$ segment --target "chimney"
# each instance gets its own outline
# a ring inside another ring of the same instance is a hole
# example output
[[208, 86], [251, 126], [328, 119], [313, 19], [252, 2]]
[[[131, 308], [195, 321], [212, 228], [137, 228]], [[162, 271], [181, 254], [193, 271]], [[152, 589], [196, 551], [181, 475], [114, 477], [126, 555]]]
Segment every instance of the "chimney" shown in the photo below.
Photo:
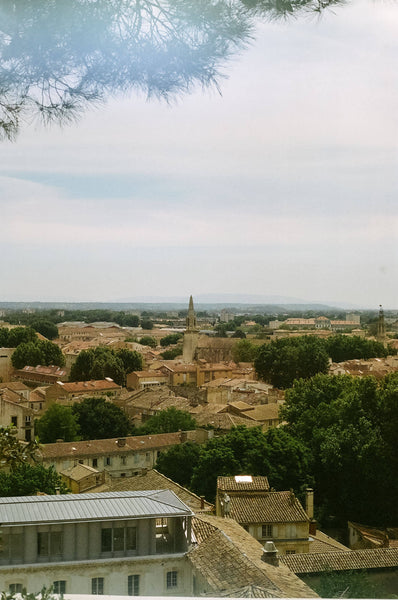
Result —
[[306, 509], [307, 515], [311, 521], [312, 519], [313, 521], [314, 513], [314, 492], [312, 488], [307, 488], [306, 491]]
[[274, 542], [270, 541], [267, 541], [264, 546], [263, 548], [262, 561], [266, 562], [266, 563], [276, 567], [279, 566], [278, 550], [276, 548]]
[[119, 438], [117, 441], [117, 445], [120, 447], [122, 447], [126, 445], [126, 438]]
[[317, 522], [315, 519], [311, 519], [310, 521], [309, 528], [309, 532], [310, 536], [316, 536], [317, 526]]
[[205, 508], [205, 496], [201, 495], [200, 498], [201, 502], [200, 507], [202, 510]]
[[60, 489], [59, 487], [55, 487], [55, 491], [56, 495], [60, 495]]

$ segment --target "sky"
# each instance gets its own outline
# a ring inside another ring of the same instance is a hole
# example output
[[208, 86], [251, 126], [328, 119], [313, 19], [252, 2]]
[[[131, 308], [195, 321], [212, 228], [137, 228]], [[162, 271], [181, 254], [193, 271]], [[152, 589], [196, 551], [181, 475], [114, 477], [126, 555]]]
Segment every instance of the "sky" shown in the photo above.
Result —
[[362, 307], [397, 308], [398, 254], [398, 107], [398, 6], [392, 2], [368, 2], [364, 0], [352, 2], [316, 17], [259, 24], [252, 43], [226, 64], [220, 90], [199, 88], [168, 103], [135, 95], [111, 97], [104, 105], [86, 112], [77, 124], [62, 128], [32, 123], [25, 126], [15, 142], [0, 143], [0, 301], [111, 301], [210, 294], [276, 296]]

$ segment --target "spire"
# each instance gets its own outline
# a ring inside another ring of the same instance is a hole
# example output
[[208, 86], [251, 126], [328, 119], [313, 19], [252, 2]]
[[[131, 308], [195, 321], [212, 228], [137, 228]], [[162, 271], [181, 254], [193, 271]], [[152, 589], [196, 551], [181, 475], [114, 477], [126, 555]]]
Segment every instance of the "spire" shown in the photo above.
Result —
[[382, 305], [379, 305], [379, 316], [377, 326], [377, 339], [380, 341], [384, 341], [385, 337], [385, 328], [384, 313]]
[[190, 297], [189, 303], [188, 314], [186, 320], [186, 331], [188, 332], [197, 331], [197, 322], [196, 315], [194, 310], [193, 299], [192, 294]]

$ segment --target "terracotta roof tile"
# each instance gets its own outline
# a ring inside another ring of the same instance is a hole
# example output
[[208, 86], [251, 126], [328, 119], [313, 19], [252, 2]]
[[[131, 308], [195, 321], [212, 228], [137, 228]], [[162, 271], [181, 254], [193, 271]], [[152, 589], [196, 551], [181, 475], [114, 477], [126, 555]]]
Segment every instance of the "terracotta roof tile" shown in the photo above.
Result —
[[269, 492], [262, 495], [238, 495], [232, 494], [230, 498], [230, 516], [238, 522], [243, 524], [256, 523], [301, 522], [309, 520], [308, 517], [298, 499], [288, 491], [280, 492]]
[[398, 548], [379, 548], [375, 549], [355, 550], [343, 552], [330, 552], [322, 554], [311, 553], [307, 554], [283, 555], [279, 559], [293, 571], [300, 574], [321, 572], [330, 569], [334, 571], [385, 568], [398, 567]]
[[41, 451], [44, 459], [79, 456], [94, 456], [104, 454], [118, 454], [135, 451], [142, 451], [150, 449], [168, 447], [181, 443], [180, 432], [142, 436], [133, 436], [125, 438], [125, 445], [118, 445], [120, 438], [102, 439], [98, 440], [67, 442], [61, 442], [41, 445]]
[[252, 481], [237, 481], [235, 476], [229, 477], [217, 477], [217, 489], [228, 492], [235, 491], [269, 491], [270, 487], [267, 477], [263, 476], [255, 476], [251, 477]]

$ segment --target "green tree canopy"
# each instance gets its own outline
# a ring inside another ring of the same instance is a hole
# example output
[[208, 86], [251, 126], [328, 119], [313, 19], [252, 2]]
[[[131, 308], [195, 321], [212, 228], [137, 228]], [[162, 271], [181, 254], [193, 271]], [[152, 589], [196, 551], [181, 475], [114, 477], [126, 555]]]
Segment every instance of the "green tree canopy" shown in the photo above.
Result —
[[33, 320], [30, 326], [37, 332], [44, 336], [49, 340], [54, 339], [58, 337], [58, 329], [56, 325], [52, 322], [48, 320], [38, 319], [34, 321]]
[[241, 474], [260, 475], [267, 476], [271, 485], [276, 489], [283, 490], [293, 488], [298, 493], [313, 481], [310, 473], [311, 455], [307, 447], [282, 428], [276, 429], [270, 429], [264, 434], [259, 427], [249, 428], [240, 426], [233, 429], [225, 436], [214, 438], [201, 447], [199, 459], [193, 470], [190, 487], [199, 495], [205, 495], [209, 501], [214, 501], [218, 476], [231, 476]]
[[256, 359], [258, 347], [256, 346], [247, 339], [242, 339], [234, 344], [232, 348], [232, 355], [233, 359], [236, 363], [243, 362], [252, 362]]
[[141, 320], [141, 326], [143, 330], [149, 330], [153, 329], [154, 324], [153, 323], [150, 319], [146, 318], [142, 319]]
[[192, 442], [185, 442], [185, 443], [177, 445], [173, 447], [165, 453], [161, 453], [157, 460], [156, 469], [174, 481], [186, 487], [189, 487], [193, 470], [198, 461], [200, 453], [200, 446]]
[[35, 366], [40, 365], [57, 365], [61, 367], [65, 364], [65, 359], [60, 348], [55, 344], [46, 340], [39, 340], [31, 342], [23, 343], [18, 345], [11, 358], [14, 368], [20, 369], [27, 365]]
[[282, 389], [290, 387], [295, 379], [306, 378], [311, 377], [317, 373], [327, 373], [329, 361], [323, 342], [315, 336], [300, 336], [298, 337], [279, 339], [268, 344], [264, 344], [259, 348], [257, 356], [254, 363], [257, 374], [262, 379], [271, 383], [275, 386]]
[[353, 359], [368, 359], [376, 357], [385, 357], [389, 354], [387, 348], [380, 342], [363, 338], [359, 336], [351, 336], [338, 334], [331, 336], [325, 339], [324, 342], [326, 349], [333, 362], [341, 362]]
[[62, 493], [67, 493], [69, 490], [63, 482], [53, 466], [47, 468], [41, 465], [21, 464], [8, 473], [0, 471], [0, 496], [16, 496], [35, 495], [39, 492], [47, 494], [56, 494], [58, 490]]
[[342, 523], [348, 520], [387, 526], [398, 521], [398, 507], [396, 501], [398, 490], [397, 478], [390, 476], [398, 470], [398, 454], [396, 450], [396, 429], [398, 421], [398, 374], [394, 373], [378, 383], [374, 377], [362, 377], [318, 375], [308, 380], [297, 380], [291, 389], [286, 391], [286, 401], [281, 410], [282, 418], [288, 422], [287, 431], [311, 450], [311, 466], [317, 494], [317, 503], [321, 510], [321, 519], [325, 520], [332, 515]]
[[86, 398], [81, 402], [72, 404], [72, 410], [80, 430], [80, 435], [83, 440], [102, 439], [121, 437], [128, 436], [130, 429], [130, 423], [128, 418], [124, 411], [117, 406], [103, 398], [92, 397]]
[[142, 358], [140, 354], [136, 352], [123, 349], [115, 351], [109, 348], [103, 347], [96, 347], [80, 352], [75, 362], [72, 366], [70, 376], [70, 381], [86, 381], [92, 379], [103, 379], [110, 376], [118, 385], [125, 385], [126, 375], [129, 372], [142, 369]]
[[160, 339], [160, 345], [163, 347], [169, 346], [169, 345], [178, 343], [179, 340], [183, 337], [183, 333], [171, 333], [173, 334], [169, 334], [164, 337]]
[[135, 435], [140, 435], [166, 433], [176, 432], [180, 430], [186, 431], [195, 429], [198, 426], [195, 420], [188, 412], [171, 407], [164, 410], [160, 411], [155, 415], [149, 418], [142, 426], [135, 429]]
[[183, 352], [183, 348], [182, 345], [178, 345], [174, 347], [161, 353], [161, 357], [165, 360], [174, 360], [177, 356], [181, 356]]
[[73, 413], [71, 408], [54, 403], [46, 410], [42, 417], [35, 422], [35, 429], [41, 443], [51, 443], [56, 442], [57, 439], [62, 439], [65, 441], [73, 441], [79, 439], [79, 429], [76, 417]]
[[144, 336], [140, 338], [139, 341], [140, 344], [148, 346], [152, 348], [156, 348], [157, 346], [157, 342], [155, 338], [151, 336]]
[[17, 433], [16, 429], [9, 427], [0, 427], [0, 470], [4, 468], [13, 470], [22, 464], [24, 464], [37, 461], [39, 457], [39, 444], [34, 440], [26, 444], [19, 441], [16, 437]]
[[16, 327], [9, 329], [1, 326], [0, 331], [0, 347], [16, 348], [23, 343], [34, 342], [38, 340], [36, 332], [32, 328], [28, 327]]

